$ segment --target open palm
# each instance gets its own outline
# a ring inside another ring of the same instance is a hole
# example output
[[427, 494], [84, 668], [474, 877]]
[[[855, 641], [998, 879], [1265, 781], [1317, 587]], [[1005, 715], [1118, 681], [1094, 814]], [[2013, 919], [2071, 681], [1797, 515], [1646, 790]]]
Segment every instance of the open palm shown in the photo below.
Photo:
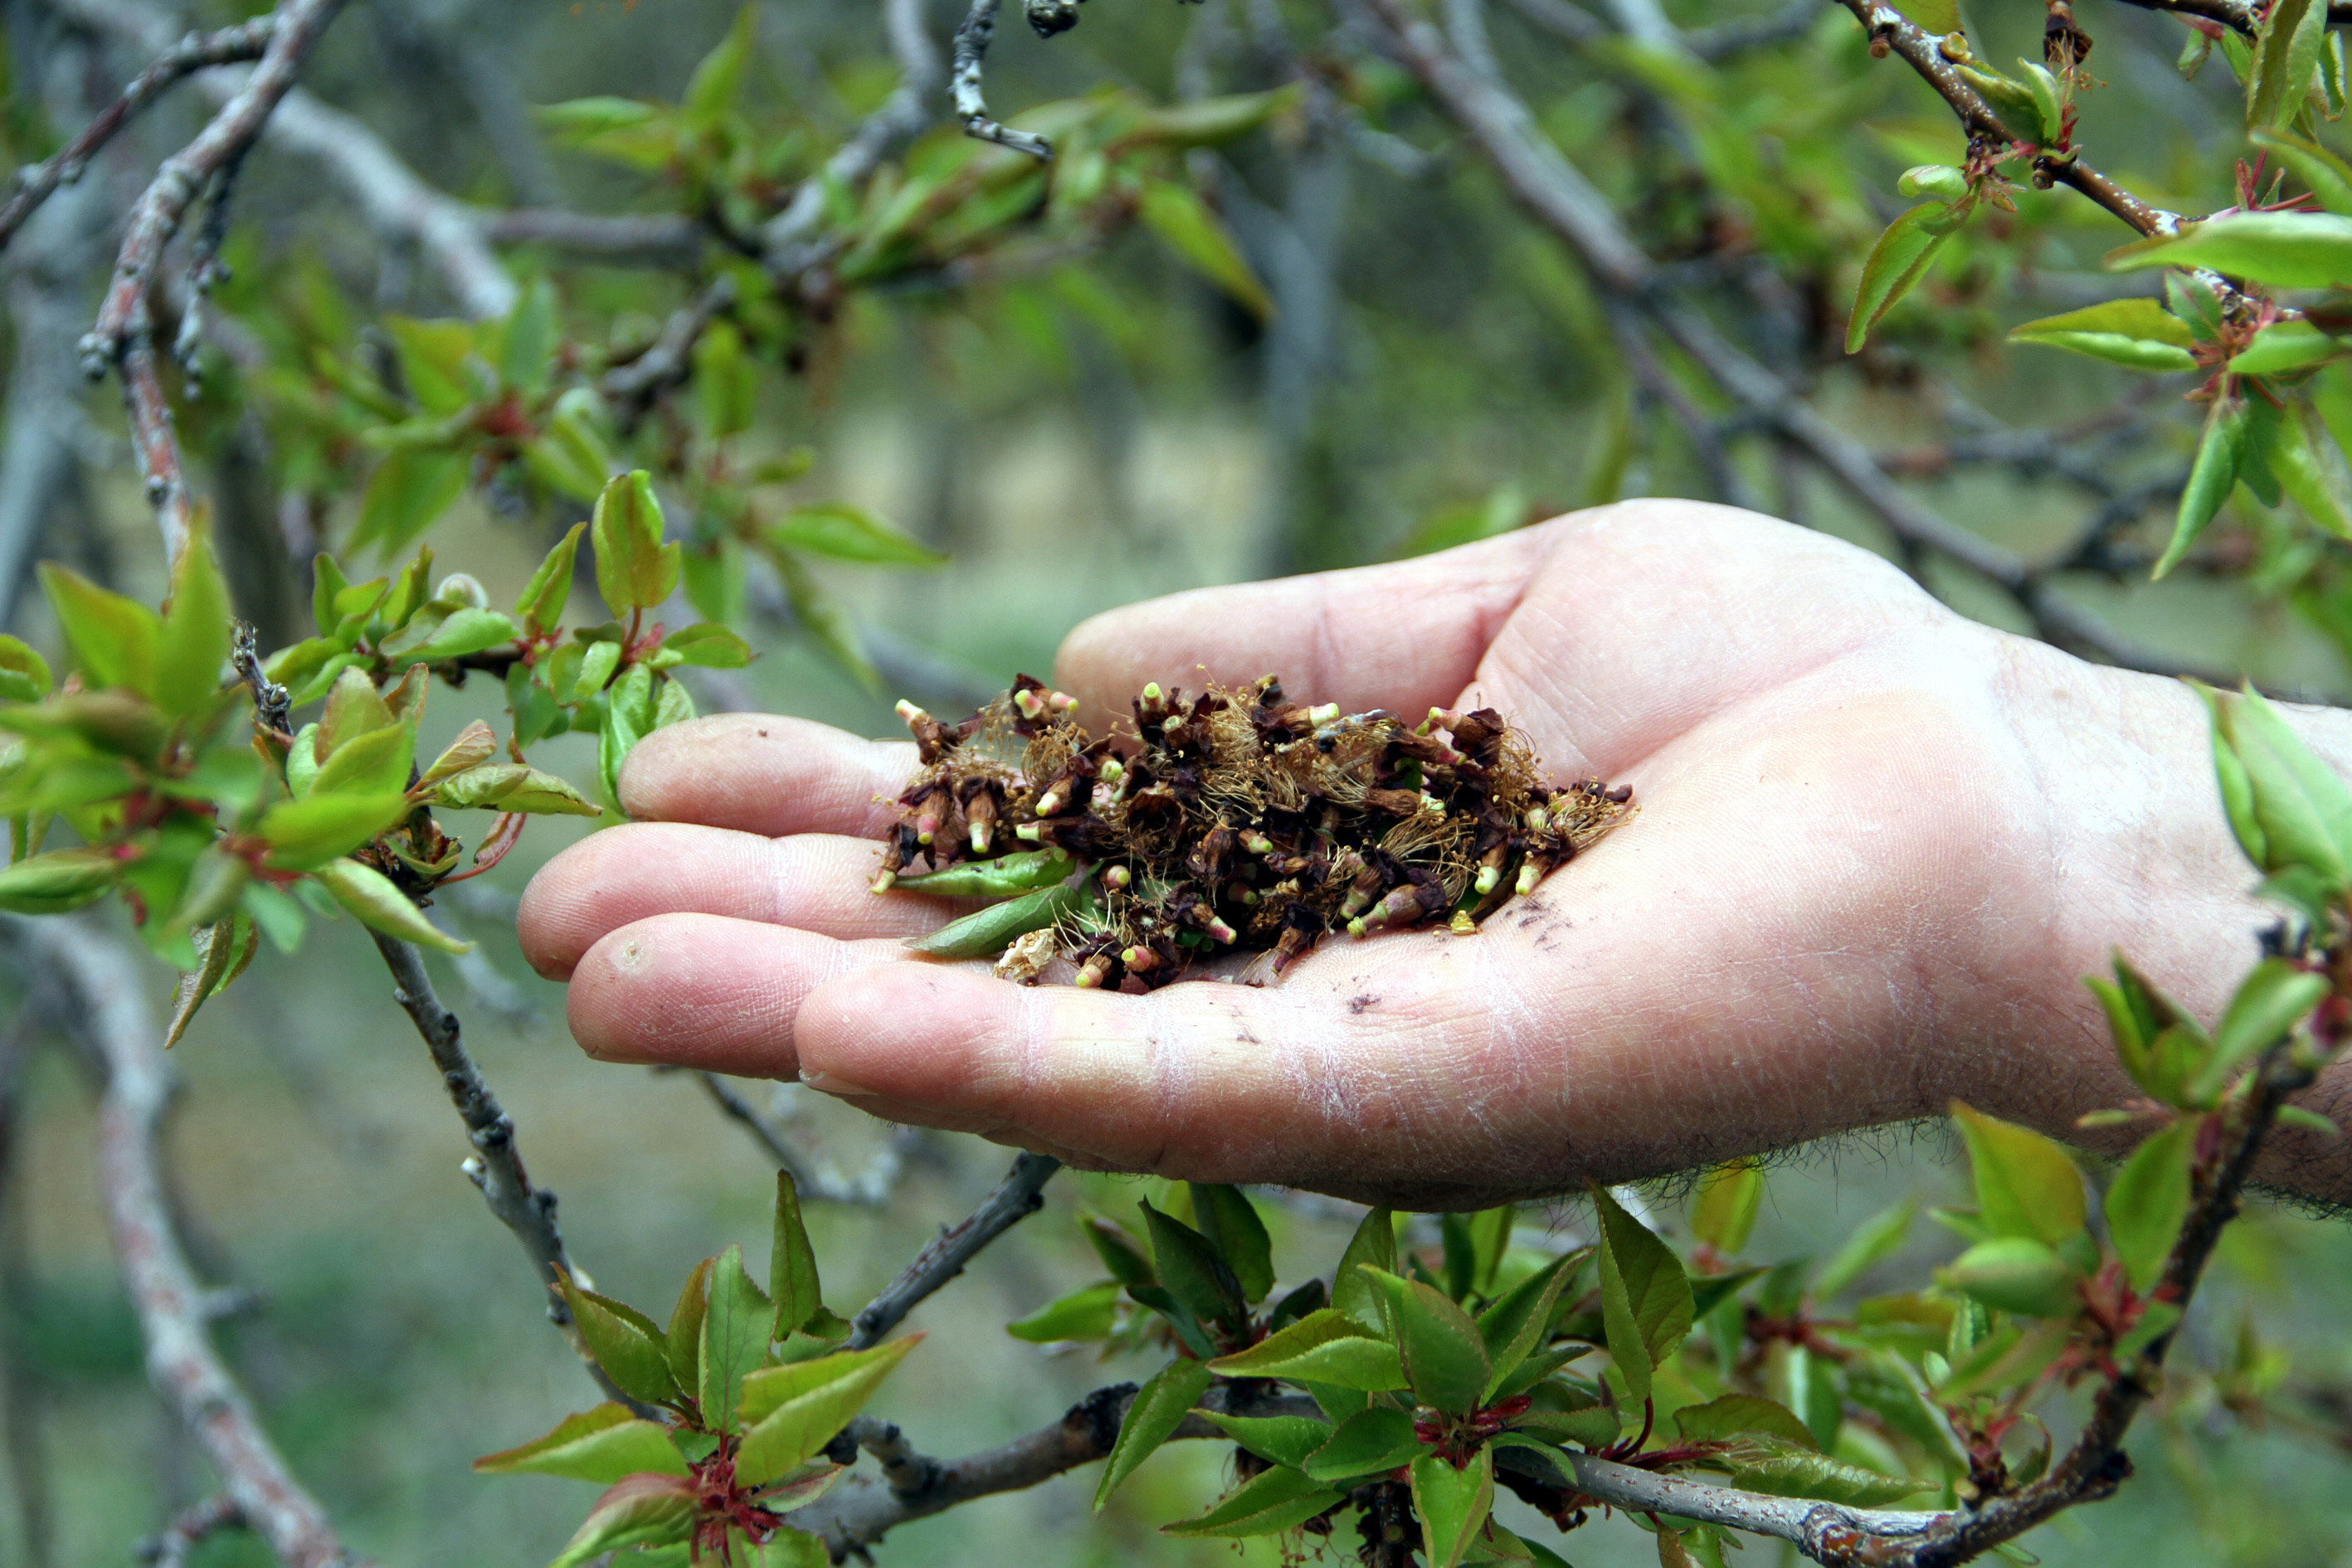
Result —
[[523, 901], [522, 937], [540, 972], [570, 981], [572, 1030], [593, 1056], [804, 1079], [891, 1119], [974, 1131], [1093, 1165], [1227, 1182], [1276, 1182], [1430, 1206], [1465, 1206], [1698, 1164], [1937, 1110], [1953, 1094], [2068, 1136], [2075, 1115], [2124, 1096], [2079, 979], [2119, 943], [2192, 1005], [2209, 1009], [2242, 963], [2254, 910], [2212, 795], [2195, 699], [2170, 683], [2095, 668], [1954, 616], [1879, 558], [1831, 539], [1726, 508], [1654, 501], [1606, 508], [1423, 561], [1170, 597], [1096, 618], [1070, 637], [1055, 673], [1097, 727], [1147, 679], [1192, 687], [1278, 672], [1295, 699], [1349, 709], [1495, 706], [1527, 730], [1555, 777], [1632, 783], [1641, 814], [1466, 938], [1434, 930], [1329, 940], [1276, 984], [1181, 984], [1141, 996], [1006, 984], [974, 966], [915, 961], [901, 942], [961, 912], [931, 900], [865, 891], [912, 751], [788, 719], [719, 716], [657, 732], [629, 759], [620, 787], [635, 822], [583, 841], [541, 872]]

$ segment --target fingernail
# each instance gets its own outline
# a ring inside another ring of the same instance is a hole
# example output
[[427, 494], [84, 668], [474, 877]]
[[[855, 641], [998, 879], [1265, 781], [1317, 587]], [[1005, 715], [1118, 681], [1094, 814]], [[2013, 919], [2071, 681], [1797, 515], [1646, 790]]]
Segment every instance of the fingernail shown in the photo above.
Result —
[[800, 1080], [805, 1087], [837, 1097], [849, 1098], [875, 1095], [876, 1091], [833, 1073], [803, 1070]]

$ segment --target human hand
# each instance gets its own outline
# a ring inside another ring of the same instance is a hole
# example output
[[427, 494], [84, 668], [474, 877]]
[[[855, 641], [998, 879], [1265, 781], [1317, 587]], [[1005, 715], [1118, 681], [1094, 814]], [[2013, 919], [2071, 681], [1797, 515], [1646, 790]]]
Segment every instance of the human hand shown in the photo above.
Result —
[[2075, 1116], [2129, 1097], [2082, 979], [2116, 948], [2208, 1017], [2251, 959], [2261, 912], [2218, 805], [2200, 704], [2177, 683], [2100, 668], [1957, 617], [1875, 556], [1822, 535], [1717, 506], [1654, 500], [1590, 511], [1443, 555], [1359, 571], [1182, 595], [1098, 616], [1070, 636], [1055, 673], [1096, 729], [1148, 679], [1192, 687], [1278, 672], [1295, 699], [1356, 709], [1495, 706], [1525, 730], [1555, 777], [1631, 782], [1641, 814], [1466, 938], [1430, 930], [1325, 942], [1271, 986], [1186, 982], [1140, 996], [1004, 984], [981, 967], [914, 961], [900, 942], [961, 912], [931, 900], [865, 891], [914, 751], [787, 719], [718, 716], [656, 732], [630, 757], [620, 787], [635, 823], [591, 837], [541, 871], [521, 907], [524, 947], [541, 973], [569, 980], [572, 1028], [592, 1056], [803, 1080], [892, 1120], [977, 1132], [1074, 1163], [1224, 1182], [1275, 1182], [1423, 1207], [1464, 1207], [1679, 1169], [1940, 1110], [1952, 1096], [2080, 1142]]

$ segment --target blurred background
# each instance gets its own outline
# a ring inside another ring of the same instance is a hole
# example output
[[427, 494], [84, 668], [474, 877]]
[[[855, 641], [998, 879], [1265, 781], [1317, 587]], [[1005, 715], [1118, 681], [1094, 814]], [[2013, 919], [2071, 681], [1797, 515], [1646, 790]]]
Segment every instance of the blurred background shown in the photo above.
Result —
[[[1190, 163], [1267, 298], [1258, 310], [1131, 226], [1021, 266], [908, 273], [845, 298], [793, 363], [761, 376], [753, 446], [815, 455], [790, 493], [854, 502], [947, 555], [937, 570], [814, 569], [877, 679], [772, 616], [754, 665], [704, 694], [883, 734], [902, 692], [938, 705], [1049, 665], [1061, 635], [1098, 608], [1187, 587], [1394, 557], [1626, 496], [1716, 494], [1701, 459], [1563, 250], [1523, 220], [1475, 155], [1402, 82], [1357, 60], [1331, 125], [1278, 124]], [[2196, 431], [2184, 378], [2151, 379], [2000, 340], [2012, 323], [2131, 290], [2096, 262], [2128, 235], [2075, 196], [2020, 190], [2017, 214], [1987, 214], [1855, 360], [1837, 353], [1862, 252], [1901, 206], [1895, 172], [1962, 155], [1948, 112], [1833, 5], [1523, 3], [1485, 17], [1511, 80], [1675, 275], [1951, 519], [2032, 559], [2069, 561], [2058, 586], [2148, 649], [2326, 699], [2347, 690], [2340, 587], [2290, 526], [2242, 501], [2187, 573], [2147, 584]], [[233, 1305], [218, 1330], [289, 1457], [360, 1549], [389, 1563], [534, 1564], [569, 1536], [586, 1494], [575, 1482], [474, 1477], [468, 1459], [520, 1442], [594, 1398], [515, 1251], [457, 1170], [464, 1141], [369, 945], [349, 921], [320, 927], [205, 1010], [173, 1058], [187, 1086], [169, 1133], [190, 1250]], [[2340, 1221], [2258, 1205], [2199, 1302], [2163, 1412], [2131, 1444], [2142, 1479], [2029, 1540], [2048, 1563], [2351, 1563], [2352, 1345], [2343, 1331], [2352, 1247]], [[19, 1040], [0, 1190], [0, 1563], [113, 1564], [212, 1481], [149, 1391], [92, 1187], [89, 1081], [65, 1050]], [[772, 1164], [689, 1079], [591, 1064], [569, 1043], [560, 991], [522, 968], [510, 915], [530, 870], [593, 824], [547, 818], [500, 868], [436, 911], [482, 945], [463, 965], [431, 960], [582, 1262], [609, 1293], [665, 1306], [692, 1262], [738, 1240], [763, 1258]], [[674, 101], [736, 14], [719, 0], [358, 0], [305, 76], [441, 189], [485, 207], [663, 212], [674, 191], [542, 133], [531, 108], [591, 94]], [[11, 251], [1, 525], [36, 429], [67, 456], [21, 543], [152, 600], [163, 566], [110, 386], [84, 390], [68, 355], [103, 281], [119, 212], [205, 110], [186, 92], [161, 105]], [[1150, 1183], [1060, 1177], [1045, 1209], [915, 1317], [930, 1337], [877, 1403], [928, 1452], [950, 1457], [1045, 1425], [1089, 1389], [1155, 1370], [1014, 1342], [1003, 1326], [1099, 1274], [1072, 1220], [1079, 1204], [1128, 1213]], [[1011, 19], [989, 64], [997, 112], [1122, 88], [1153, 101], [1276, 85], [1301, 68], [1338, 79], [1350, 13], [1289, 0], [1094, 0], [1076, 31], [1044, 43]], [[218, 308], [282, 359], [288, 324], [383, 313], [450, 314], [437, 280], [301, 160], [264, 147], [244, 176]], [[348, 531], [357, 494], [288, 473], [298, 440], [247, 440], [241, 408], [280, 421], [302, 388], [247, 367], [193, 393], [183, 423], [265, 647], [305, 635], [300, 543]], [[2189, 211], [2228, 203], [2241, 129], [2237, 89], [2219, 65], [2185, 82], [2177, 22], [2103, 5], [2084, 141], [2134, 190]], [[829, 1302], [849, 1312], [1002, 1174], [1004, 1151], [945, 1134], [902, 1140], [819, 1097], [750, 1083], [740, 1091], [844, 1173], [901, 1163], [887, 1204], [812, 1205]], [[913, 1565], [1225, 1562], [1233, 1549], [1155, 1536], [1214, 1486], [1226, 1447], [1171, 1447], [1097, 1519], [1084, 1475], [904, 1528], [877, 1559]], [[896, 80], [872, 5], [764, 0], [744, 100], [804, 173]], [[1794, 1154], [1773, 1170], [1752, 1258], [1821, 1254], [1890, 1203], [1953, 1201], [1960, 1187], [1941, 1131], [1900, 1129]], [[44, 155], [137, 66], [92, 1], [6, 0], [7, 142], [18, 161]], [[1964, 613], [2024, 631], [2029, 619], [1992, 584], [1903, 551], [1817, 475], [1759, 441], [1736, 448], [1740, 478], [1776, 511], [1903, 560]], [[510, 600], [564, 519], [476, 491], [435, 527], [436, 561]], [[692, 281], [520, 245], [509, 265], [555, 278], [569, 318], [617, 339], [654, 332]], [[1264, 1194], [1285, 1279], [1328, 1270], [1354, 1221], [1347, 1206]], [[2040, 54], [2041, 5], [1973, 0], [1968, 17], [1987, 58]], [[1655, 1560], [1648, 1536], [1609, 1520], [1557, 1542], [1585, 1566]], [[1654, 20], [1688, 40], [1758, 39], [1678, 71], [1622, 46]], [[1912, 1279], [1961, 1244], [1925, 1221], [1858, 1291]], [[8, 629], [55, 651], [56, 631], [17, 562], [0, 579]], [[485, 683], [432, 696], [426, 745], [500, 708]], [[1582, 1221], [1570, 1209], [1524, 1215], [1530, 1245], [1572, 1239]], [[226, 1534], [199, 1549], [203, 1568], [266, 1561], [254, 1542]], [[549, 742], [542, 764], [593, 776], [593, 741]]]

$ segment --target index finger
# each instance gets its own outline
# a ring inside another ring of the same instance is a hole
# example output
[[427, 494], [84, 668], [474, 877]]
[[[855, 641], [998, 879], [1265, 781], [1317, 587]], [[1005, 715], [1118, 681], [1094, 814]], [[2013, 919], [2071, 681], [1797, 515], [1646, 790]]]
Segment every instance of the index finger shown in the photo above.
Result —
[[736, 713], [699, 717], [656, 731], [631, 751], [618, 779], [621, 805], [633, 819], [698, 824], [772, 837], [801, 833], [824, 833], [872, 838], [885, 832], [899, 816], [893, 801], [917, 766], [914, 745], [868, 741], [811, 721], [767, 715]]

